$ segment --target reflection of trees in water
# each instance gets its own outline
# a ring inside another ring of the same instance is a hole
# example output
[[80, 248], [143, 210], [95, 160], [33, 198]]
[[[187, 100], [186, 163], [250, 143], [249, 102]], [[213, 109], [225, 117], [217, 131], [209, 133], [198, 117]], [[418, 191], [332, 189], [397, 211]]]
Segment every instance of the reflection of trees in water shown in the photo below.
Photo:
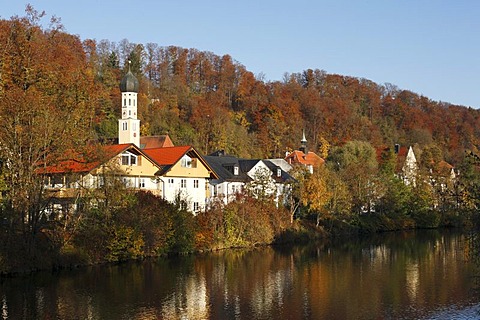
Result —
[[[466, 237], [465, 256], [468, 261], [472, 262], [473, 268], [475, 269], [473, 273], [473, 289], [476, 294], [480, 293], [480, 228], [478, 227]], [[480, 308], [475, 309], [475, 314], [480, 317]]]
[[[476, 221], [476, 224], [466, 239], [465, 252], [466, 259], [472, 262], [473, 266], [475, 269], [473, 273], [474, 274], [473, 278], [473, 287], [476, 293], [480, 293], [480, 219], [480, 213], [478, 213], [473, 217], [472, 221]], [[475, 310], [476, 315], [480, 317], [480, 309]]]
[[475, 269], [474, 276], [474, 282], [476, 291], [480, 293], [480, 229], [478, 228], [469, 234], [466, 238], [467, 245], [465, 247], [465, 255], [467, 260], [471, 262]]

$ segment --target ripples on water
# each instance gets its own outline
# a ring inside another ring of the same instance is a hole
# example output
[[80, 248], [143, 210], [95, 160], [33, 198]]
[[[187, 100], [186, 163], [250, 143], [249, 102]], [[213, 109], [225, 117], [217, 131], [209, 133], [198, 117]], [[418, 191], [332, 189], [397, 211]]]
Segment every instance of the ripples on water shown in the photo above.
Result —
[[57, 273], [41, 273], [34, 276], [2, 280], [0, 289], [1, 319], [260, 319], [480, 319], [480, 299], [475, 281], [476, 269], [465, 258], [465, 237], [449, 232], [428, 231], [390, 234], [327, 245], [321, 244], [294, 247], [258, 248], [247, 250], [229, 250], [209, 254], [111, 266], [95, 267]]

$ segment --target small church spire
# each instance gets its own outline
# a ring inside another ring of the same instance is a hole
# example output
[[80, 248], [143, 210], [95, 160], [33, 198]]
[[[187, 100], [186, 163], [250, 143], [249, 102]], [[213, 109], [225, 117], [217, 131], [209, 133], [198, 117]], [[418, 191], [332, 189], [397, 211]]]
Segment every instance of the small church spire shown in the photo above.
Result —
[[303, 129], [303, 138], [302, 136], [300, 151], [302, 151], [305, 155], [307, 152], [307, 141], [305, 135], [305, 129]]

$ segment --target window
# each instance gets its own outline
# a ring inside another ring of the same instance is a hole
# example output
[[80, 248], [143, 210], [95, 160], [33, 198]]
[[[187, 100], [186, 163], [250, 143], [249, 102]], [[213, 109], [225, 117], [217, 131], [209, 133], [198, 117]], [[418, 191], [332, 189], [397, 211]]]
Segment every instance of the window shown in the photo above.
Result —
[[181, 201], [180, 206], [181, 210], [187, 210], [187, 203], [185, 201]]
[[181, 188], [186, 188], [186, 179], [181, 179]]
[[132, 125], [132, 130], [134, 131], [138, 130], [136, 128], [136, 124], [134, 121]]
[[197, 160], [196, 158], [192, 158], [186, 155], [181, 159], [181, 166], [187, 168], [196, 168], [197, 166]]
[[123, 184], [127, 187], [131, 187], [132, 185], [132, 181], [128, 178], [123, 178]]
[[233, 168], [234, 174], [236, 177], [239, 173], [239, 169], [238, 165], [235, 165]]
[[129, 155], [123, 154], [122, 153], [121, 160], [121, 164], [124, 165], [129, 165]]
[[126, 152], [121, 155], [121, 164], [123, 165], [136, 166], [137, 164], [137, 156], [128, 152]]
[[123, 105], [123, 107], [126, 107], [126, 98], [124, 98]]
[[139, 188], [145, 188], [145, 180], [144, 178], [140, 178], [139, 183]]
[[105, 181], [103, 176], [98, 177], [98, 181], [97, 179], [98, 185], [99, 187], [103, 187], [105, 185]]
[[131, 99], [127, 100], [129, 101], [129, 106], [131, 106]]
[[195, 179], [193, 182], [194, 184], [194, 188], [198, 188], [199, 186], [199, 180]]
[[174, 182], [174, 180], [170, 178], [169, 177], [168, 182], [169, 184], [173, 184]]
[[199, 210], [199, 203], [198, 202], [194, 202], [193, 207], [194, 212], [200, 211]]
[[122, 128], [125, 132], [127, 130], [128, 126], [127, 122], [123, 122], [122, 124]]

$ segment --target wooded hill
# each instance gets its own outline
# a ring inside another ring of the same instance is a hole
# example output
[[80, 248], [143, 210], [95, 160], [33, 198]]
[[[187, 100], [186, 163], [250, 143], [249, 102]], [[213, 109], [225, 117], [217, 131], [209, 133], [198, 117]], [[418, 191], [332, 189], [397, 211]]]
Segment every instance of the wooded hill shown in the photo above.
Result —
[[[28, 6], [25, 16], [0, 21], [0, 275], [5, 272], [139, 258], [167, 253], [253, 245], [291, 238], [317, 236], [320, 230], [353, 232], [403, 229], [417, 227], [460, 226], [469, 221], [478, 221], [479, 193], [478, 149], [480, 136], [480, 110], [437, 102], [391, 85], [379, 85], [367, 80], [329, 74], [319, 70], [309, 70], [285, 76], [282, 82], [266, 82], [227, 55], [221, 57], [209, 52], [153, 44], [84, 40], [64, 32], [62, 27], [54, 18], [48, 28], [41, 27], [42, 14]], [[64, 159], [73, 160], [72, 151], [88, 159], [92, 153], [92, 141], [111, 143], [117, 136], [120, 113], [120, 80], [128, 69], [128, 60], [132, 71], [140, 81], [138, 104], [143, 136], [169, 133], [175, 145], [190, 144], [206, 154], [219, 149], [236, 156], [258, 158], [283, 157], [286, 151], [298, 148], [304, 128], [311, 148], [324, 158], [332, 146], [327, 163], [310, 175], [299, 168], [285, 207], [277, 206], [271, 197], [254, 197], [247, 191], [225, 207], [216, 202], [207, 210], [194, 217], [177, 203], [171, 203], [146, 192], [130, 193], [120, 181], [113, 179], [88, 196], [78, 199], [82, 205], [75, 210], [64, 210], [54, 219], [47, 215], [52, 195], [45, 190], [47, 177], [38, 173]], [[393, 174], [396, 162], [392, 152], [382, 154], [382, 163], [378, 167], [376, 147], [395, 144], [415, 145], [417, 158], [427, 166], [443, 158], [454, 164], [463, 159], [459, 179], [447, 184], [439, 172], [422, 170], [416, 184], [407, 185]], [[316, 215], [316, 226], [309, 223]]]
[[283, 157], [286, 151], [298, 148], [304, 128], [310, 148], [325, 157], [328, 148], [352, 140], [369, 141], [372, 146], [415, 145], [418, 151], [429, 149], [428, 158], [442, 158], [454, 164], [461, 158], [465, 149], [477, 152], [480, 144], [480, 110], [436, 101], [390, 84], [378, 84], [366, 79], [331, 74], [319, 69], [310, 69], [286, 75], [282, 81], [267, 82], [260, 76], [256, 76], [229, 55], [219, 56], [212, 53], [172, 46], [166, 47], [153, 43], [137, 44], [124, 40], [120, 42], [85, 40], [64, 32], [62, 26], [54, 22], [48, 30], [40, 26], [42, 15], [33, 10], [27, 11], [27, 15], [0, 21], [0, 97], [5, 111], [15, 107], [15, 94], [24, 94], [24, 99], [30, 99], [26, 93], [36, 90], [31, 98], [34, 103], [26, 101], [24, 105], [34, 107], [43, 104], [58, 104], [59, 110], [70, 109], [89, 130], [88, 137], [104, 141], [115, 138], [120, 114], [120, 80], [128, 69], [127, 61], [131, 61], [131, 70], [140, 81], [139, 100], [139, 114], [143, 135], [158, 135], [168, 133], [176, 145], [191, 144], [206, 154], [219, 149], [241, 157]]

